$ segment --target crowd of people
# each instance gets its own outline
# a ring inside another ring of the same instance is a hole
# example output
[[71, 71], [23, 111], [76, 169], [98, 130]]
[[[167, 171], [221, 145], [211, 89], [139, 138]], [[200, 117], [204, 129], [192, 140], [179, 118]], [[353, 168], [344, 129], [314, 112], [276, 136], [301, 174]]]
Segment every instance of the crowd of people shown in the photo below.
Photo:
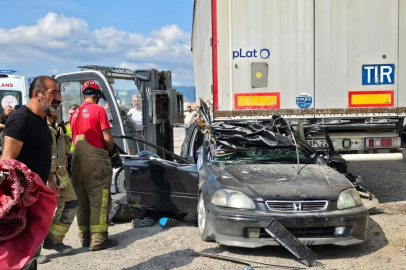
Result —
[[[51, 249], [63, 254], [68, 254], [72, 253], [72, 247], [64, 244], [63, 240], [76, 215], [80, 240], [83, 247], [89, 247], [89, 251], [96, 251], [116, 246], [118, 241], [108, 238], [108, 215], [111, 203], [110, 184], [111, 186], [112, 168], [122, 167], [122, 161], [117, 151], [110, 131], [111, 125], [105, 109], [98, 105], [99, 99], [105, 99], [100, 85], [94, 80], [87, 81], [83, 84], [82, 91], [84, 102], [80, 105], [72, 104], [69, 109], [70, 118], [69, 123], [65, 123], [57, 117], [59, 106], [62, 100], [58, 84], [54, 78], [46, 76], [39, 76], [34, 79], [29, 90], [29, 102], [16, 111], [11, 106], [5, 108], [4, 114], [0, 116], [1, 123], [0, 128], [3, 132], [4, 140], [1, 161], [17, 160], [23, 163], [41, 178], [44, 184], [54, 191], [58, 201], [54, 217], [42, 246], [45, 249]], [[39, 256], [42, 247], [39, 247], [33, 260], [23, 269], [37, 269], [37, 263], [45, 263], [49, 259], [45, 256]], [[139, 121], [138, 107], [134, 107], [135, 111], [131, 112], [135, 121]]]
[[[64, 244], [63, 241], [76, 216], [80, 240], [83, 247], [88, 247], [90, 251], [96, 251], [116, 246], [118, 241], [108, 238], [108, 215], [111, 204], [111, 197], [110, 190], [112, 174], [112, 168], [122, 167], [122, 161], [117, 151], [110, 131], [112, 126], [108, 113], [108, 105], [99, 84], [93, 80], [87, 81], [83, 84], [82, 91], [84, 101], [81, 105], [73, 104], [69, 107], [69, 121], [65, 122], [58, 117], [58, 113], [62, 99], [58, 84], [54, 78], [46, 76], [39, 76], [33, 80], [29, 90], [29, 100], [27, 104], [16, 108], [6, 106], [0, 118], [1, 146], [2, 144], [1, 163], [10, 160], [17, 160], [23, 163], [41, 178], [43, 185], [48, 186], [54, 193], [57, 198], [57, 203], [52, 222], [49, 226], [48, 233], [32, 259], [23, 269], [37, 269], [37, 264], [49, 261], [48, 256], [40, 255], [41, 248], [53, 250], [64, 255], [71, 254], [73, 250], [71, 246]], [[142, 130], [142, 100], [140, 95], [136, 94], [132, 98], [133, 107], [126, 113], [133, 123]], [[185, 116], [185, 127], [193, 121], [195, 113], [189, 106]]]

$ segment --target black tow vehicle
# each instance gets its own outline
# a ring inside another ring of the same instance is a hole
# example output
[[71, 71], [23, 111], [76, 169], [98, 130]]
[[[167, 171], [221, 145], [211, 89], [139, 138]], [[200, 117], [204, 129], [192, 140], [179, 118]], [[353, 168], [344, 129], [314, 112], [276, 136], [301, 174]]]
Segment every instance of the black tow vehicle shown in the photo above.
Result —
[[[133, 71], [129, 69], [94, 65], [78, 66], [80, 71], [57, 75], [56, 79], [59, 84], [62, 100], [59, 116], [65, 123], [69, 121], [68, 109], [71, 104], [83, 104], [83, 96], [81, 90], [83, 83], [88, 80], [95, 80], [100, 85], [106, 100], [100, 100], [99, 105], [105, 108], [112, 126], [111, 131], [115, 136], [114, 141], [121, 154], [133, 156], [143, 150], [147, 150], [153, 153], [158, 153], [155, 148], [146, 148], [135, 140], [129, 139], [134, 137], [144, 139], [154, 144], [159, 145], [167, 149], [173, 149], [173, 138], [172, 125], [179, 121], [183, 104], [183, 96], [172, 88], [171, 70], [158, 71], [154, 69]], [[111, 193], [124, 193], [124, 168], [113, 169]], [[131, 113], [133, 95], [143, 98], [142, 112], [145, 117], [143, 124], [136, 123], [133, 119]], [[141, 84], [144, 84], [144, 92], [141, 91]]]

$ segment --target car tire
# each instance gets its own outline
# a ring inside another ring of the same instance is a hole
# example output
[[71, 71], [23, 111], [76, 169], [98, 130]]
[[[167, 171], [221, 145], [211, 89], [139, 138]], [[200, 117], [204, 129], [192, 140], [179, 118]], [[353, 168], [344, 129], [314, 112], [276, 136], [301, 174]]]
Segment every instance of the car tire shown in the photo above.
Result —
[[208, 236], [208, 232], [207, 215], [208, 213], [206, 207], [203, 196], [204, 195], [200, 194], [197, 210], [198, 214], [198, 227], [199, 233], [201, 240], [205, 241], [207, 242], [213, 240]]
[[124, 169], [121, 169], [118, 174], [117, 176], [116, 183], [116, 187], [117, 193], [126, 193], [125, 183], [125, 178]]

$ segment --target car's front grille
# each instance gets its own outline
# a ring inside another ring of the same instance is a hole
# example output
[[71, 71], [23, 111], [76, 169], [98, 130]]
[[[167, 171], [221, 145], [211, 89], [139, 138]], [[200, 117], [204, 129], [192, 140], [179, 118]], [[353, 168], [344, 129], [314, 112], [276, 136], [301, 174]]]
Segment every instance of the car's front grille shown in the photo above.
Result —
[[273, 211], [286, 212], [308, 212], [321, 211], [327, 209], [328, 204], [328, 200], [306, 201], [285, 201], [271, 200], [267, 200], [266, 204], [269, 210]]
[[[307, 227], [289, 228], [285, 228], [292, 233], [295, 237], [300, 238], [309, 238], [328, 237], [334, 237], [335, 227]], [[261, 228], [260, 233], [260, 238], [271, 238], [271, 234], [270, 236], [263, 228]]]

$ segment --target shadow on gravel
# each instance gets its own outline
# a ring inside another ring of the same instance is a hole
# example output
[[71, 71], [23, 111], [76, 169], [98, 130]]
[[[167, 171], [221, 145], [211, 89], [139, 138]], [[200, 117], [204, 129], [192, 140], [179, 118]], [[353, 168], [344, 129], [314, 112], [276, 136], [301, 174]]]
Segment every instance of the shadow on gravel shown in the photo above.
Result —
[[[348, 246], [344, 247], [331, 245], [315, 246], [310, 246], [310, 248], [318, 254], [320, 260], [330, 259], [355, 258], [364, 256], [375, 252], [388, 245], [388, 241], [383, 230], [378, 223], [377, 223], [371, 218], [369, 218], [369, 222], [367, 230], [367, 238], [365, 242], [359, 245]], [[271, 246], [254, 249], [231, 247], [220, 245], [219, 247], [204, 250], [201, 252], [219, 253], [226, 252], [231, 253], [226, 255], [238, 257], [239, 256], [246, 258], [246, 256], [267, 257], [271, 258], [274, 257], [296, 260], [294, 256], [284, 248], [280, 246]]]
[[406, 163], [402, 161], [392, 162], [355, 162], [349, 163], [349, 172], [361, 176], [364, 181], [360, 183], [361, 186], [376, 196], [380, 203], [384, 203], [402, 201], [406, 201], [406, 187], [404, 184], [404, 177], [406, 174]]
[[130, 245], [136, 241], [156, 235], [163, 231], [162, 227], [160, 227], [160, 226], [156, 224], [152, 227], [141, 228], [135, 229], [133, 228], [116, 234], [112, 234], [108, 236], [110, 237], [117, 240], [118, 241], [118, 245], [115, 249], [115, 250], [126, 249], [126, 247]]
[[[156, 221], [155, 225], [151, 227], [139, 228], [132, 228], [128, 230], [115, 234], [110, 234], [109, 237], [116, 239], [119, 243], [115, 250], [125, 249], [126, 247], [130, 245], [136, 241], [156, 235], [163, 231], [170, 229], [161, 227], [158, 222], [161, 217], [165, 217], [165, 215], [153, 214], [147, 216], [152, 218]], [[183, 226], [192, 227], [197, 227], [197, 215], [193, 215], [189, 214], [180, 224]], [[122, 223], [127, 223], [125, 222], [117, 222], [117, 224]]]
[[71, 254], [67, 255], [62, 254], [55, 251], [54, 251], [55, 253], [50, 254], [46, 255], [50, 260], [61, 257], [65, 257], [72, 256], [83, 253], [90, 252], [88, 249], [90, 248], [84, 248], [83, 247], [79, 248], [73, 249], [73, 252]]
[[156, 256], [146, 261], [133, 266], [128, 268], [123, 268], [123, 270], [148, 269], [174, 269], [190, 264], [197, 257], [194, 254], [194, 250], [190, 249], [174, 251], [162, 255]]

